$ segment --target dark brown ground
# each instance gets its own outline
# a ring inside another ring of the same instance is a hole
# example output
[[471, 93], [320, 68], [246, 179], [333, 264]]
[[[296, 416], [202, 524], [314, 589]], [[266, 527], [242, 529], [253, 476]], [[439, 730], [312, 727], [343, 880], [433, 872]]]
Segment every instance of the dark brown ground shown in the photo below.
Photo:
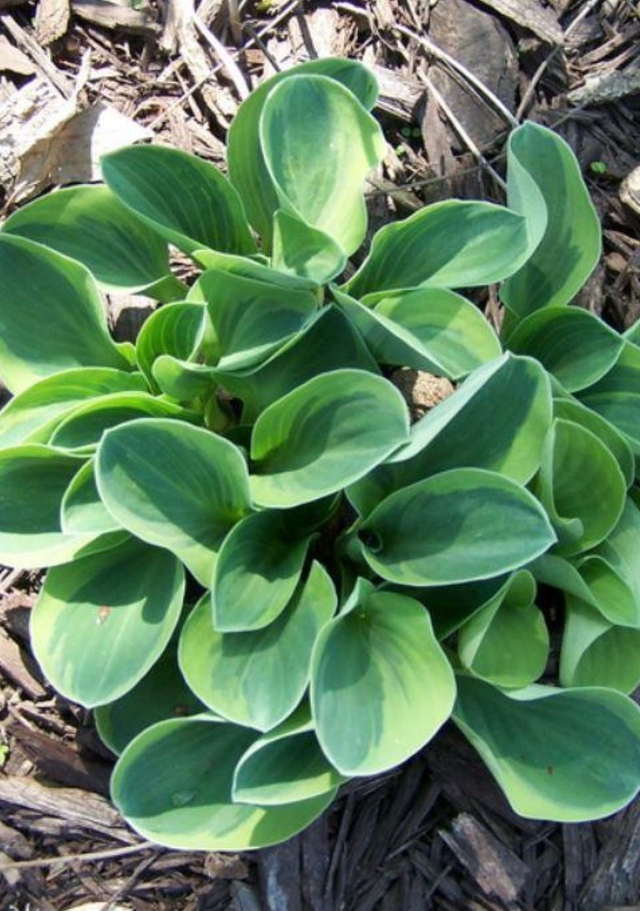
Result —
[[[190, 19], [191, 0], [172, 0], [135, 9], [98, 0], [0, 0], [0, 94], [0, 162], [7, 210], [54, 183], [87, 180], [87, 119], [100, 101], [108, 103], [162, 140], [223, 164], [225, 130], [238, 104], [238, 89], [293, 61], [331, 53], [363, 58], [377, 69], [383, 92], [378, 110], [392, 150], [370, 187], [371, 227], [447, 196], [503, 199], [495, 173], [503, 174], [503, 150], [509, 124], [491, 99], [496, 96], [509, 110], [559, 129], [578, 155], [604, 227], [604, 256], [579, 302], [622, 329], [640, 317], [640, 221], [637, 184], [623, 182], [640, 160], [639, 6], [627, 0], [552, 0], [549, 6], [538, 0], [386, 0], [322, 3], [269, 0], [254, 4], [204, 0], [198, 5], [199, 31]], [[608, 821], [574, 826], [531, 822], [514, 816], [472, 750], [449, 729], [408, 765], [382, 778], [352, 783], [324, 818], [289, 844], [245, 857], [177, 852], [140, 844], [106, 800], [110, 761], [93, 732], [90, 714], [53, 696], [28, 655], [27, 622], [39, 575], [7, 571], [0, 581], [0, 867], [0, 911], [63, 911], [84, 906], [147, 911], [417, 911], [424, 909], [535, 909], [539, 911], [631, 911], [640, 909], [640, 801]], [[18, 109], [16, 91], [39, 80], [56, 104], [71, 98], [86, 120], [44, 125]], [[143, 300], [111, 301], [111, 317], [125, 336], [134, 330]], [[206, 34], [207, 26], [239, 66], [233, 82]], [[481, 91], [472, 90], [467, 73], [442, 62], [443, 50], [481, 81]], [[492, 320], [500, 317], [494, 297], [479, 300]], [[102, 859], [68, 857], [106, 851]]]

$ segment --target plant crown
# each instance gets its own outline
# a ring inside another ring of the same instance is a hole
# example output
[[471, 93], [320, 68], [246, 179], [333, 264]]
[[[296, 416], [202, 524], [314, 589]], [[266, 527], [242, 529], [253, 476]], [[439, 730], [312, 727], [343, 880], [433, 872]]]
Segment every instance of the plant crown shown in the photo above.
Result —
[[[0, 231], [0, 372], [13, 397], [0, 416], [0, 561], [20, 568], [50, 567], [31, 617], [33, 649], [48, 679], [63, 696], [95, 710], [100, 736], [119, 757], [112, 779], [112, 799], [137, 831], [157, 842], [184, 849], [250, 849], [285, 840], [323, 812], [346, 779], [381, 773], [419, 752], [450, 717], [480, 754], [518, 814], [571, 822], [609, 815], [627, 803], [640, 788], [640, 710], [628, 696], [640, 680], [640, 335], [637, 325], [622, 335], [588, 310], [569, 305], [599, 259], [601, 229], [569, 146], [550, 130], [526, 122], [508, 142], [508, 206], [456, 199], [436, 203], [379, 230], [357, 269], [347, 263], [367, 237], [364, 178], [385, 156], [384, 136], [370, 113], [378, 91], [371, 73], [357, 62], [323, 58], [264, 81], [241, 106], [228, 136], [228, 179], [204, 159], [156, 145], [121, 148], [103, 158], [104, 185], [75, 186], [46, 195], [12, 213]], [[141, 293], [160, 302], [133, 343], [113, 341], [104, 316], [103, 293]], [[400, 367], [449, 379], [455, 391], [414, 422], [394, 381]], [[505, 309], [501, 336], [460, 290], [496, 283]], [[200, 273], [188, 287], [169, 270], [169, 245], [190, 257]]]

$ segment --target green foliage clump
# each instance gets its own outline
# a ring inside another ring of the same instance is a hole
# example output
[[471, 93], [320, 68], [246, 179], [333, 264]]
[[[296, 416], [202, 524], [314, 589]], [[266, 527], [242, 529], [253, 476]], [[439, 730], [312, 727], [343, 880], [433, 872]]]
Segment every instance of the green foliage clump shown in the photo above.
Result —
[[[229, 179], [204, 160], [159, 145], [120, 149], [103, 159], [104, 185], [73, 187], [43, 197], [12, 214], [0, 231], [0, 373], [14, 396], [0, 416], [0, 561], [12, 566], [50, 567], [32, 615], [33, 648], [49, 680], [67, 698], [95, 709], [100, 734], [119, 757], [112, 780], [113, 800], [139, 833], [169, 846], [203, 849], [249, 849], [284, 840], [319, 816], [349, 777], [380, 774], [422, 749], [450, 717], [479, 752], [518, 813], [568, 822], [606, 816], [626, 804], [640, 788], [640, 710], [627, 695], [640, 682], [640, 336], [637, 325], [622, 336], [592, 313], [569, 304], [599, 259], [600, 229], [574, 157], [563, 140], [530, 123], [512, 132], [508, 147], [508, 206], [450, 199], [379, 230], [358, 269], [347, 265], [368, 232], [363, 179], [386, 153], [381, 130], [370, 114], [378, 90], [370, 73], [358, 63], [329, 58], [309, 63], [264, 82], [242, 105], [229, 135]], [[142, 292], [161, 301], [133, 344], [114, 342], [105, 321], [101, 291]], [[400, 366], [449, 378], [456, 391], [411, 425], [406, 402], [389, 378]], [[500, 336], [460, 290], [499, 282], [505, 316]], [[200, 273], [188, 288], [169, 271], [169, 244], [190, 256]]]

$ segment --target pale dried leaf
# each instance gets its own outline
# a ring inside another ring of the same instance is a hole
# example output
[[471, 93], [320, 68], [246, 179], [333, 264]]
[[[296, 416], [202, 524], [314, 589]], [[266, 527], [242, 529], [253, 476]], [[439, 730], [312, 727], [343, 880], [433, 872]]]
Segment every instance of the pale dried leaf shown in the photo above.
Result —
[[0, 180], [9, 192], [13, 203], [29, 198], [49, 186], [99, 180], [99, 160], [102, 155], [119, 147], [152, 137], [151, 133], [107, 104], [101, 103], [81, 111], [76, 98], [63, 99], [45, 79], [37, 78], [10, 97], [0, 108]]
[[640, 166], [629, 173], [623, 182], [620, 188], [619, 194], [622, 201], [637, 214], [640, 215]]
[[35, 31], [36, 39], [42, 46], [47, 46], [65, 34], [69, 23], [70, 13], [69, 0], [39, 0], [35, 18]]
[[4, 36], [0, 35], [0, 71], [5, 72], [10, 72], [21, 75], [28, 76], [36, 73], [36, 68], [33, 63], [27, 55], [17, 48]]

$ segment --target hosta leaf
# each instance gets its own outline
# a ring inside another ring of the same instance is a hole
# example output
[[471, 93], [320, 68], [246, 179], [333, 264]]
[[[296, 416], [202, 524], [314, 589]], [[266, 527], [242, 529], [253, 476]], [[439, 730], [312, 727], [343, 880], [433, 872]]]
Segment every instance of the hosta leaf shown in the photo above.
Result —
[[233, 444], [208, 431], [168, 419], [154, 418], [136, 420], [107, 431], [102, 440], [96, 458], [96, 475], [99, 492], [108, 510], [125, 529], [148, 543], [169, 549], [179, 557], [202, 584], [209, 585], [217, 551], [227, 532], [250, 509], [247, 470], [241, 454]]
[[458, 696], [452, 718], [478, 751], [498, 781], [515, 811], [524, 817], [569, 822], [575, 822], [607, 816], [627, 804], [640, 789], [640, 708], [622, 694], [599, 688], [565, 690], [534, 686], [507, 694], [481, 680], [461, 676], [458, 680]]
[[[620, 520], [613, 531], [599, 547], [599, 552], [624, 580], [633, 593], [636, 604], [640, 610], [640, 508], [632, 498], [627, 497]], [[617, 618], [615, 622], [621, 622]]]
[[280, 206], [328, 235], [348, 256], [362, 244], [366, 233], [367, 216], [362, 185], [367, 174], [385, 155], [386, 145], [379, 125], [348, 89], [327, 76], [305, 74], [283, 80], [268, 93], [260, 116], [259, 135], [262, 154]]
[[343, 289], [358, 299], [369, 293], [418, 287], [424, 285], [441, 288], [463, 288], [489, 284], [510, 276], [530, 255], [525, 218], [506, 208], [483, 202], [455, 200], [449, 200], [427, 206], [404, 220], [385, 225], [375, 235], [370, 252], [364, 263]]
[[[226, 254], [210, 250], [198, 250], [192, 256], [204, 270], [214, 269], [220, 271], [225, 271], [242, 277], [292, 290], [301, 290], [315, 293], [319, 290], [317, 283], [311, 279], [285, 272], [272, 268], [263, 256], [259, 262], [257, 257], [250, 258]], [[205, 302], [197, 281], [189, 290], [187, 300]]]
[[640, 347], [627, 343], [614, 367], [597, 383], [581, 393], [579, 398], [585, 405], [594, 410], [617, 428], [628, 440], [636, 456], [640, 456]]
[[567, 420], [580, 425], [593, 433], [608, 447], [615, 457], [624, 476], [628, 487], [632, 484], [635, 473], [635, 465], [633, 452], [625, 436], [608, 421], [596, 412], [583, 405], [575, 399], [565, 398], [554, 399], [553, 408], [555, 417]]
[[169, 355], [176, 358], [186, 360], [194, 355], [203, 335], [206, 310], [201, 304], [186, 302], [177, 302], [158, 308], [143, 324], [136, 341], [136, 355], [139, 366], [149, 381], [153, 383], [152, 367], [157, 358], [164, 355]]
[[103, 157], [101, 162], [103, 177], [109, 188], [124, 205], [155, 230], [163, 238], [188, 254], [203, 247], [210, 247], [228, 253], [251, 254], [256, 249], [248, 227], [241, 202], [234, 188], [215, 166], [197, 157], [180, 150], [158, 145], [135, 145], [116, 150]]
[[12, 392], [20, 392], [41, 378], [62, 370], [78, 367], [108, 367], [127, 370], [129, 363], [109, 336], [97, 287], [89, 271], [82, 265], [30, 241], [2, 233], [0, 237], [0, 283], [5, 289], [0, 305], [0, 372], [5, 383]]
[[640, 628], [640, 599], [631, 586], [624, 571], [625, 568], [616, 550], [610, 545], [606, 545], [602, 547], [606, 554], [610, 555], [611, 561], [598, 554], [589, 554], [578, 563], [578, 572], [588, 587], [591, 597], [586, 599], [587, 603], [596, 608], [609, 623], [621, 626]]
[[60, 521], [60, 505], [65, 492], [82, 463], [79, 459], [45, 446], [29, 444], [0, 451], [0, 561], [6, 565], [27, 568], [37, 568], [65, 563], [77, 556], [98, 537], [94, 532], [81, 535], [63, 533]]
[[184, 593], [184, 571], [178, 560], [170, 553], [130, 539], [118, 547], [49, 571], [31, 616], [31, 637], [35, 654], [46, 676], [57, 690], [69, 699], [89, 707], [110, 702], [130, 690], [146, 673], [163, 652], [180, 617]]
[[534, 603], [536, 588], [534, 580], [529, 572], [521, 571], [513, 577], [503, 598], [495, 601], [474, 615], [458, 632], [458, 653], [463, 665], [475, 675], [496, 685], [506, 687], [522, 687], [537, 680], [545, 669], [549, 648], [549, 636], [543, 615]]
[[154, 361], [152, 372], [153, 379], [163, 394], [181, 402], [189, 403], [200, 396], [207, 396], [211, 402], [210, 396], [216, 381], [214, 368], [203, 364], [181, 361], [169, 355], [162, 355]]
[[141, 733], [126, 747], [116, 766], [111, 782], [113, 800], [130, 824], [144, 837], [173, 848], [230, 851], [258, 848], [285, 840], [311, 823], [331, 803], [333, 792], [305, 801], [268, 808], [231, 802], [234, 768], [256, 737], [255, 732], [203, 715], [159, 722]]
[[254, 227], [262, 237], [265, 250], [270, 250], [272, 231], [272, 215], [280, 206], [278, 197], [265, 163], [259, 139], [259, 130], [261, 115], [266, 99], [273, 88], [283, 81], [300, 75], [319, 74], [335, 80], [348, 88], [366, 109], [371, 109], [377, 96], [377, 85], [373, 74], [359, 62], [338, 58], [325, 58], [310, 61], [275, 75], [258, 86], [241, 105], [230, 128], [228, 138], [228, 160], [230, 177], [241, 196], [250, 220]]
[[406, 406], [398, 391], [383, 378], [358, 370], [337, 370], [314, 378], [269, 406], [256, 421], [252, 434], [251, 457], [253, 461], [252, 492], [256, 502], [263, 506], [290, 507], [326, 496], [355, 481], [380, 462], [408, 438], [408, 418]]
[[205, 596], [187, 620], [181, 636], [179, 655], [181, 669], [190, 687], [208, 707], [230, 720], [263, 731], [270, 730], [282, 722], [299, 703], [308, 684], [311, 652], [319, 631], [332, 615], [336, 606], [336, 595], [329, 576], [320, 564], [314, 563], [307, 580], [300, 584], [290, 603], [274, 622], [260, 630], [236, 633], [217, 633], [212, 628], [210, 598]]
[[327, 234], [308, 224], [300, 218], [285, 210], [277, 210], [274, 216], [274, 233], [272, 263], [276, 269], [299, 276], [303, 276], [319, 284], [328, 282], [344, 270], [347, 258], [341, 247]]
[[96, 707], [94, 714], [97, 729], [101, 739], [113, 753], [119, 755], [133, 738], [151, 725], [163, 720], [194, 715], [205, 711], [205, 707], [188, 688], [178, 668], [175, 644], [171, 643], [160, 658], [132, 689], [115, 701]]
[[523, 186], [523, 180], [533, 180], [544, 198], [548, 215], [544, 234], [534, 253], [519, 270], [507, 280], [501, 291], [501, 296], [508, 308], [519, 318], [546, 306], [566, 304], [574, 297], [597, 263], [601, 247], [601, 231], [597, 216], [581, 174], [579, 164], [569, 146], [552, 131], [533, 123], [526, 123], [510, 135], [508, 150], [508, 201], [510, 206], [535, 223], [534, 234], [539, 232], [540, 211], [538, 206], [531, 206], [530, 186]]
[[214, 340], [211, 353], [216, 355], [218, 369], [235, 370], [246, 369], [260, 363], [301, 329], [317, 308], [316, 297], [307, 291], [281, 287], [220, 270], [207, 270], [197, 281], [206, 303]]
[[475, 467], [493, 470], [522, 483], [529, 481], [540, 465], [545, 435], [551, 424], [552, 404], [549, 380], [543, 369], [534, 360], [506, 355], [477, 369], [453, 394], [433, 408], [420, 420], [411, 427], [411, 440], [399, 449], [382, 465], [349, 490], [349, 499], [362, 514], [366, 514], [390, 492], [443, 470], [458, 467]]
[[379, 373], [377, 365], [357, 330], [343, 314], [333, 306], [322, 308], [306, 327], [263, 364], [247, 371], [216, 371], [221, 383], [227, 390], [241, 399], [243, 403], [242, 417], [244, 421], [254, 421], [263, 409], [314, 377], [340, 369], [349, 368]]
[[0, 448], [24, 442], [46, 442], [59, 423], [79, 405], [105, 395], [128, 391], [143, 391], [148, 387], [141, 374], [110, 369], [85, 367], [79, 369], [65, 370], [36, 382], [14, 397], [0, 412]]
[[52, 446], [68, 449], [78, 449], [95, 446], [100, 440], [104, 432], [108, 429], [142, 417], [160, 417], [186, 420], [197, 422], [201, 420], [200, 414], [182, 408], [177, 405], [142, 392], [124, 392], [104, 396], [78, 406], [58, 424], [49, 441]]
[[513, 334], [508, 337], [508, 345], [511, 350], [534, 357], [570, 392], [582, 390], [598, 381], [615, 363], [624, 344], [624, 339], [592, 313], [577, 307], [550, 306], [533, 313], [520, 322]]
[[462, 378], [486, 361], [498, 357], [501, 353], [500, 343], [488, 322], [473, 304], [450, 290], [434, 288], [419, 288], [399, 291], [388, 295], [368, 295], [362, 303], [335, 289], [334, 293], [339, 304], [361, 333], [378, 362], [424, 370], [455, 379]]
[[503, 575], [490, 579], [456, 585], [421, 587], [408, 587], [386, 583], [381, 586], [381, 590], [396, 591], [420, 601], [428, 610], [437, 639], [442, 641], [477, 613], [490, 606], [501, 602], [508, 589], [511, 579], [511, 575]]
[[546, 551], [555, 541], [554, 532], [542, 507], [530, 493], [509, 479], [493, 472], [479, 469], [452, 469], [397, 491], [385, 499], [368, 517], [358, 531], [365, 559], [372, 569], [386, 580], [400, 584], [421, 586], [453, 584], [490, 578], [520, 567]]
[[379, 773], [404, 761], [428, 742], [449, 717], [455, 696], [455, 684], [451, 668], [434, 635], [428, 614], [418, 601], [393, 593], [372, 591], [372, 586], [361, 583], [353, 607], [330, 622], [322, 631], [314, 649], [312, 665], [311, 704], [318, 738], [324, 752], [338, 771], [345, 775], [367, 775]]
[[213, 623], [217, 632], [235, 632], [253, 630], [267, 626], [281, 613], [291, 598], [300, 578], [311, 539], [311, 533], [298, 538], [292, 510], [264, 510], [245, 517], [229, 532], [221, 547], [214, 573], [212, 591]]
[[266, 734], [249, 747], [236, 768], [233, 785], [233, 798], [235, 802], [275, 805], [307, 799], [329, 792], [335, 793], [339, 785], [345, 780], [330, 764], [320, 748], [307, 705], [303, 706], [275, 729]]
[[640, 682], [640, 630], [612, 625], [600, 613], [581, 601], [569, 599], [566, 607], [565, 624], [560, 663], [560, 680], [564, 687], [600, 686], [618, 690], [624, 693], [631, 693]]
[[92, 459], [83, 464], [71, 481], [61, 501], [60, 514], [61, 527], [64, 532], [73, 534], [104, 533], [118, 530], [120, 525], [107, 510], [100, 498], [95, 481], [94, 463]]
[[564, 555], [576, 554], [589, 549], [603, 541], [619, 520], [624, 505], [626, 490], [625, 480], [612, 453], [591, 431], [569, 421], [557, 419], [548, 435], [540, 471], [534, 485], [536, 494], [544, 505], [558, 534], [557, 552]]
[[158, 234], [132, 214], [106, 186], [88, 185], [65, 188], [41, 197], [14, 212], [3, 225], [2, 231], [35, 241], [82, 263], [104, 287], [132, 291], [141, 290], [159, 281], [169, 274], [168, 251], [167, 245]]

